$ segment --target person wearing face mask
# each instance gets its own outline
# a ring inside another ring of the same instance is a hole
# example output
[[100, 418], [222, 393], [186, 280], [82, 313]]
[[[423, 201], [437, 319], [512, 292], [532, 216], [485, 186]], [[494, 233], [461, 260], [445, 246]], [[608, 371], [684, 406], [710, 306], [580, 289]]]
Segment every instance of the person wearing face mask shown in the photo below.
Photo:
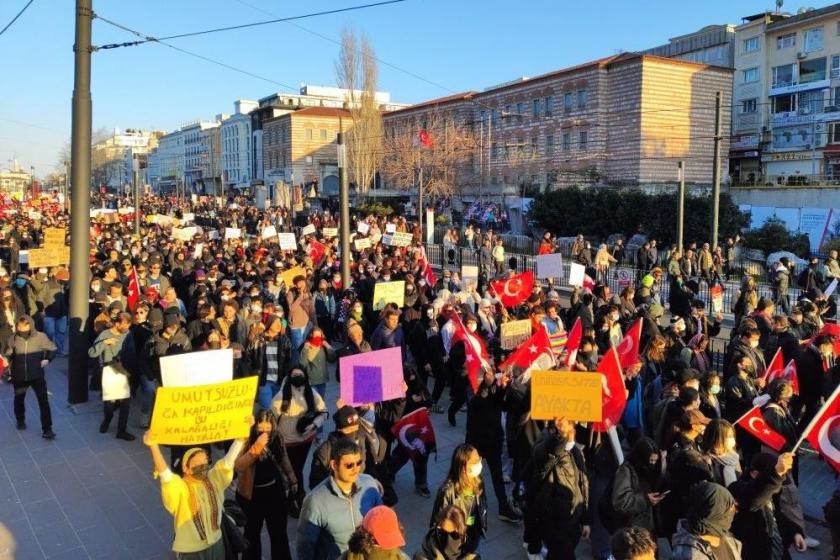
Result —
[[664, 336], [670, 341], [669, 352], [668, 351], [669, 358], [674, 359], [679, 358], [682, 351], [686, 346], [684, 338], [686, 330], [686, 324], [684, 319], [678, 315], [672, 315], [670, 321], [670, 327], [664, 332]]
[[617, 525], [614, 530], [626, 527], [640, 527], [655, 533], [656, 524], [654, 514], [655, 507], [666, 497], [660, 490], [662, 486], [662, 464], [658, 446], [649, 438], [641, 438], [631, 449], [626, 461], [617, 470], [612, 485], [612, 492], [605, 494], [605, 499], [609, 499], [614, 510]]
[[720, 375], [713, 371], [706, 374], [701, 384], [700, 395], [700, 411], [707, 417], [711, 419], [723, 418], [724, 413], [724, 407], [721, 399], [722, 395], [722, 385]]
[[356, 355], [362, 353], [371, 351], [371, 346], [364, 338], [364, 333], [362, 325], [361, 325], [351, 318], [347, 324], [347, 343], [338, 351], [338, 366], [336, 369], [336, 380], [340, 382], [341, 372], [341, 362], [340, 358]]
[[402, 326], [400, 324], [400, 312], [395, 309], [386, 309], [383, 312], [381, 321], [373, 333], [370, 344], [373, 350], [377, 350], [396, 347], [403, 348], [405, 344]]
[[532, 452], [532, 466], [527, 488], [525, 515], [525, 539], [529, 559], [538, 557], [543, 544], [547, 549], [546, 560], [558, 560], [575, 557], [575, 548], [581, 538], [590, 538], [589, 485], [583, 453], [575, 444], [575, 422], [560, 418], [552, 421], [537, 439]]
[[620, 322], [620, 315], [617, 307], [613, 305], [606, 305], [606, 310], [601, 319], [601, 323], [598, 332], [598, 338], [597, 340], [599, 349], [603, 354], [610, 348], [616, 348], [621, 343], [623, 336]]
[[[246, 439], [240, 439], [233, 442], [224, 458], [211, 467], [207, 452], [201, 448], [191, 448], [184, 453], [182, 461], [184, 477], [172, 473], [151, 433], [146, 431], [143, 438], [144, 444], [148, 446], [153, 460], [155, 477], [160, 477], [163, 506], [174, 518], [174, 536], [172, 548], [177, 557], [201, 560], [221, 560], [226, 557], [221, 528], [225, 492], [233, 478], [235, 462], [246, 443]], [[251, 416], [247, 421], [251, 427], [255, 421]]]
[[709, 423], [704, 434], [702, 447], [711, 459], [712, 477], [713, 481], [726, 487], [736, 481], [742, 472], [735, 433], [733, 425], [724, 419], [714, 419]]
[[27, 390], [31, 387], [36, 395], [39, 407], [42, 435], [45, 439], [52, 439], [56, 437], [52, 429], [52, 419], [44, 370], [55, 355], [57, 347], [45, 334], [36, 330], [34, 320], [26, 315], [21, 315], [15, 323], [15, 334], [4, 340], [2, 357], [10, 372], [14, 393], [14, 411], [18, 430], [26, 430], [25, 415], [25, 399]]
[[[481, 457], [475, 448], [468, 444], [461, 444], [454, 449], [447, 476], [437, 493], [432, 512], [439, 512], [452, 505], [459, 507], [466, 515], [465, 541], [462, 550], [472, 552], [476, 552], [482, 538], [486, 535], [487, 525], [487, 501], [481, 476], [482, 466]], [[430, 527], [435, 527], [438, 523], [434, 514], [430, 521]]]
[[413, 560], [472, 560], [477, 559], [478, 555], [465, 549], [467, 527], [466, 522], [467, 517], [463, 510], [457, 505], [451, 505], [436, 512], [436, 524], [429, 529], [423, 540], [420, 549], [413, 555]]
[[575, 364], [573, 369], [577, 371], [592, 372], [596, 371], [598, 360], [598, 352], [596, 342], [590, 337], [583, 337], [578, 351]]
[[300, 352], [300, 363], [307, 367], [309, 374], [310, 382], [313, 388], [324, 398], [326, 393], [326, 385], [329, 376], [328, 369], [328, 363], [334, 363], [337, 358], [337, 353], [328, 340], [322, 328], [316, 327], [310, 333]]
[[750, 325], [742, 325], [739, 338], [727, 348], [727, 353], [724, 359], [724, 378], [727, 380], [734, 375], [737, 375], [737, 364], [744, 357], [748, 357], [754, 369], [751, 375], [754, 379], [763, 378], [766, 371], [766, 363], [763, 352], [760, 347], [760, 332], [753, 321]]
[[318, 285], [318, 289], [314, 296], [315, 313], [317, 318], [317, 324], [328, 342], [334, 340], [334, 331], [333, 326], [336, 313], [336, 295], [334, 289], [330, 288], [327, 279], [321, 279]]
[[140, 426], [144, 429], [148, 427], [153, 406], [156, 389], [160, 384], [159, 373], [159, 360], [154, 359], [154, 328], [149, 317], [150, 310], [148, 304], [140, 303], [135, 310], [132, 323], [130, 327], [130, 334], [133, 339], [133, 345], [136, 350], [138, 377], [136, 381], [138, 389], [137, 394], [141, 412]]
[[[451, 346], [445, 366], [450, 385], [450, 404], [447, 411], [448, 420], [451, 426], [456, 426], [456, 415], [468, 401], [472, 390], [468, 378], [468, 370], [466, 364], [467, 357], [466, 346], [468, 342], [461, 338]], [[471, 315], [464, 320], [464, 326], [469, 333], [475, 333], [478, 325], [477, 319]]]
[[712, 480], [712, 473], [709, 459], [701, 449], [698, 443], [710, 421], [697, 410], [689, 410], [682, 415], [677, 426], [679, 431], [673, 444], [667, 453], [670, 492], [662, 502], [662, 534], [666, 535], [674, 533], [677, 520], [685, 516], [688, 506], [688, 498], [690, 489], [698, 482]]
[[834, 342], [832, 336], [828, 334], [822, 334], [814, 338], [813, 342], [802, 351], [796, 362], [800, 386], [799, 391], [799, 402], [795, 408], [795, 412], [801, 412], [799, 426], [804, 429], [818, 411], [821, 398], [830, 396], [833, 389], [837, 384], [840, 371], [834, 351]]
[[446, 383], [444, 372], [444, 353], [442, 340], [434, 306], [429, 304], [422, 306], [421, 317], [410, 332], [407, 338], [408, 345], [417, 364], [418, 372], [422, 383], [427, 386], [429, 377], [434, 377], [434, 385], [432, 391], [432, 401], [431, 412], [442, 413], [443, 409], [438, 403], [443, 393]]
[[[129, 333], [132, 321], [131, 315], [127, 313], [120, 313], [110, 328], [100, 333], [88, 352], [89, 357], [99, 359], [100, 366], [104, 368], [109, 367], [113, 369], [115, 376], [126, 375], [130, 378], [137, 375], [137, 356], [134, 345], [134, 339]], [[136, 437], [127, 431], [127, 426], [130, 407], [130, 394], [120, 398], [104, 400], [107, 398], [103, 390], [103, 407], [104, 417], [99, 429], [100, 433], [107, 433], [115, 412], [119, 410], [118, 421], [117, 438], [127, 441], [133, 441]], [[106, 388], [103, 372], [103, 389]], [[129, 385], [126, 379], [126, 387]]]
[[700, 482], [692, 488], [688, 500], [688, 507], [685, 517], [679, 520], [676, 533], [671, 538], [672, 549], [671, 560], [737, 560], [741, 558], [741, 543], [729, 532], [737, 509], [735, 500], [727, 489], [713, 482]]
[[285, 333], [285, 329], [281, 320], [274, 315], [270, 315], [266, 320], [265, 324], [259, 323], [252, 327], [245, 353], [245, 361], [248, 375], [257, 374], [260, 378], [257, 398], [261, 407], [268, 409], [271, 405], [271, 401], [278, 391], [282, 380], [286, 373], [290, 363], [291, 353], [291, 344]]
[[248, 442], [234, 464], [237, 475], [236, 499], [247, 518], [244, 533], [249, 545], [244, 555], [245, 560], [260, 560], [262, 555], [260, 534], [265, 523], [270, 539], [272, 560], [291, 560], [287, 528], [288, 501], [298, 496], [302, 499], [302, 490], [290, 462], [277, 427], [277, 421], [272, 411], [263, 409], [257, 412]]

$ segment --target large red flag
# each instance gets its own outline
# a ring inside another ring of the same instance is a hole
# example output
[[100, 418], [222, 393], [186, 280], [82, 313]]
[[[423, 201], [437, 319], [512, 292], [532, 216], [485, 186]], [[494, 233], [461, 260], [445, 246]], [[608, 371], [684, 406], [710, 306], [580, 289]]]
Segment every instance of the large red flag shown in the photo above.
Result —
[[567, 355], [566, 358], [566, 366], [572, 366], [576, 360], [576, 356], [582, 339], [582, 324], [579, 316], [575, 321], [569, 334], [566, 346]]
[[419, 131], [418, 140], [421, 147], [428, 148], [432, 148], [434, 145], [434, 141], [432, 137], [426, 129], [422, 129]]
[[738, 420], [736, 424], [771, 448], [778, 452], [783, 448], [786, 442], [785, 437], [775, 431], [766, 424], [759, 406], [755, 406]]
[[512, 352], [504, 362], [498, 367], [502, 372], [513, 366], [517, 366], [528, 374], [524, 381], [530, 378], [530, 369], [549, 369], [554, 366], [554, 360], [551, 342], [546, 329], [539, 327], [533, 335]]
[[425, 252], [420, 254], [419, 265], [420, 263], [421, 272], [427, 284], [430, 288], [434, 288], [437, 280], [436, 276], [430, 264], [426, 258]]
[[610, 348], [598, 364], [597, 371], [603, 375], [602, 421], [593, 423], [593, 429], [600, 432], [604, 432], [618, 425], [626, 405], [627, 396], [619, 358], [618, 354], [614, 348]]
[[136, 270], [133, 266], [129, 277], [128, 288], [127, 303], [128, 309], [133, 313], [140, 299], [140, 292], [139, 281], [136, 272]]
[[427, 456], [436, 450], [436, 440], [435, 433], [426, 408], [420, 408], [402, 417], [392, 426], [391, 431], [396, 440], [409, 451], [412, 457]]
[[469, 381], [474, 392], [478, 390], [479, 378], [483, 366], [489, 368], [488, 358], [488, 354], [483, 342], [479, 337], [468, 332], [459, 315], [453, 314], [452, 318], [455, 328], [451, 340], [452, 346], [460, 340], [464, 341], [466, 360], [466, 365]]
[[803, 435], [820, 454], [833, 466], [836, 471], [840, 472], [840, 386], [837, 388], [806, 429]]
[[325, 245], [313, 239], [309, 244], [308, 255], [311, 259], [314, 266], [318, 266], [323, 258], [325, 253], [326, 249]]
[[616, 349], [618, 353], [622, 369], [626, 369], [633, 366], [639, 361], [640, 351], [640, 342], [643, 320], [640, 317], [628, 331]]
[[491, 286], [496, 293], [503, 305], [508, 308], [513, 307], [525, 301], [531, 295], [535, 282], [534, 272], [528, 271], [502, 280], [492, 281]]
[[775, 353], [770, 363], [769, 363], [764, 376], [764, 380], [767, 384], [774, 379], [781, 376], [781, 374], [784, 369], [784, 359], [780, 346]]

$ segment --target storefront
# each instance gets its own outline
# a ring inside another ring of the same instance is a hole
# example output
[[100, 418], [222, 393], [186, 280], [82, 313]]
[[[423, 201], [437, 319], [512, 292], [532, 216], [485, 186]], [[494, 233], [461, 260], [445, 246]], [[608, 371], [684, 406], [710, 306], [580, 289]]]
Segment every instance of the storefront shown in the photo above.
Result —
[[749, 185], [762, 184], [761, 163], [759, 148], [759, 134], [754, 134], [745, 134], [735, 135], [730, 142], [729, 160], [730, 176], [734, 184]]
[[830, 144], [823, 150], [824, 158], [824, 165], [826, 180], [834, 184], [840, 185], [840, 144]]
[[761, 158], [768, 181], [775, 185], [784, 185], [791, 186], [813, 184], [822, 173], [822, 167], [823, 149], [819, 150], [778, 152], [762, 154]]

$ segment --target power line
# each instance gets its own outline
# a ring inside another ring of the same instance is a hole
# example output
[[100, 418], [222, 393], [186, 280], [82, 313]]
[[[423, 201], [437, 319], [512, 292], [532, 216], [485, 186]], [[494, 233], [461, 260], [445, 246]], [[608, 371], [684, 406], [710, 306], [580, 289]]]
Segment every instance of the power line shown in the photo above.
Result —
[[183, 33], [174, 35], [157, 38], [151, 37], [144, 37], [143, 40], [128, 43], [105, 45], [98, 48], [116, 48], [140, 45], [149, 42], [157, 42], [222, 32], [249, 28], [259, 26], [329, 15], [399, 3], [407, 1], [408, 0], [383, 0], [383, 1], [316, 12], [294, 16], [231, 26], [209, 29], [200, 31]]
[[29, 0], [24, 6], [12, 19], [0, 32], [0, 36], [2, 36], [15, 22], [27, 9], [35, 0]]

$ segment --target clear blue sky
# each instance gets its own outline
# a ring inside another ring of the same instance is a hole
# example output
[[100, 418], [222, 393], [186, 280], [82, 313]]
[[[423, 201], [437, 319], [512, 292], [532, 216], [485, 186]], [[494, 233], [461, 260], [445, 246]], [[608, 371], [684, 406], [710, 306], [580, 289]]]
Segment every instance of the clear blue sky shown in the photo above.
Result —
[[[436, 83], [442, 88], [381, 64], [379, 89], [391, 92], [393, 101], [415, 102], [469, 89], [478, 89], [521, 76], [531, 76], [625, 50], [636, 50], [664, 43], [667, 39], [716, 23], [740, 23], [741, 17], [774, 8], [773, 0], [709, 0], [699, 3], [665, 0], [570, 2], [563, 0], [530, 0], [510, 3], [493, 0], [409, 0], [403, 3], [304, 20], [296, 24], [337, 41], [344, 26], [352, 25], [369, 35], [380, 59]], [[73, 81], [74, 0], [36, 0], [0, 40], [0, 169], [16, 156], [23, 167], [34, 166], [39, 177], [54, 169], [59, 149], [69, 138]], [[257, 99], [285, 88], [210, 64], [154, 43], [93, 53], [92, 91], [94, 106], [93, 127], [173, 130], [186, 121], [232, 112], [235, 98]], [[296, 88], [301, 84], [335, 85], [334, 64], [338, 45], [283, 22], [274, 25], [171, 41], [176, 45]], [[361, 4], [369, 0], [312, 0], [304, 3], [275, 0], [93, 0], [96, 13], [148, 35], [160, 36]], [[95, 45], [133, 40], [132, 36], [95, 19], [92, 38]], [[27, 0], [1, 0], [0, 28], [6, 25]], [[783, 9], [794, 12], [801, 4], [788, 1]]]

